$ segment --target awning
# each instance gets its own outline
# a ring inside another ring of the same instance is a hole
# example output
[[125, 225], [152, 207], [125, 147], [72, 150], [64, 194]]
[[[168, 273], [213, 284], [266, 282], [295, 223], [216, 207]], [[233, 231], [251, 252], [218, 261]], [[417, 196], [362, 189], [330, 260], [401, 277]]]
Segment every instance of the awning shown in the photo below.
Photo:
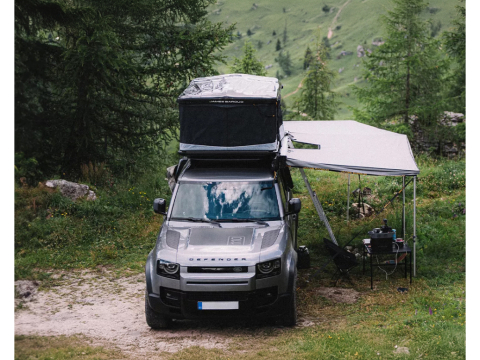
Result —
[[341, 120], [337, 121], [284, 121], [285, 130], [293, 141], [308, 144], [319, 145], [321, 149], [289, 149], [287, 153], [287, 165], [292, 167], [307, 168], [370, 175], [393, 176], [413, 176], [419, 174], [419, 170], [415, 162], [407, 136], [380, 129], [350, 120]]

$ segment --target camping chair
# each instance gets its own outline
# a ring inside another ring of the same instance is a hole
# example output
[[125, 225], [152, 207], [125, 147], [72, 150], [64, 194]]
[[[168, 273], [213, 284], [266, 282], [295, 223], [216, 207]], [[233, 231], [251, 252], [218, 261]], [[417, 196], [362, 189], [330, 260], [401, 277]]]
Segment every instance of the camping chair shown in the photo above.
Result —
[[324, 243], [336, 266], [337, 270], [332, 278], [333, 280], [339, 273], [339, 275], [335, 282], [335, 287], [339, 278], [342, 276], [346, 277], [351, 284], [353, 285], [348, 273], [352, 268], [358, 265], [355, 255], [351, 253], [340, 247], [328, 239], [324, 238]]

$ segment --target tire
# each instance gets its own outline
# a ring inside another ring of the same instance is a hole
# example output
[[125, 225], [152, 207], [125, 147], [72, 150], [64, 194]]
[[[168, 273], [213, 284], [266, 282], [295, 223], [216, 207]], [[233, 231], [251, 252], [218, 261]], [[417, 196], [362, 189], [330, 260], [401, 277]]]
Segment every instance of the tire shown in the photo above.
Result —
[[145, 311], [146, 321], [149, 327], [153, 329], [165, 329], [170, 327], [172, 320], [154, 311], [150, 306], [148, 302], [148, 294], [146, 290], [145, 293]]
[[283, 324], [288, 327], [293, 327], [296, 325], [297, 321], [296, 295], [296, 281], [297, 273], [295, 269], [292, 289], [290, 291], [291, 296], [289, 301], [288, 304], [287, 310], [283, 321]]

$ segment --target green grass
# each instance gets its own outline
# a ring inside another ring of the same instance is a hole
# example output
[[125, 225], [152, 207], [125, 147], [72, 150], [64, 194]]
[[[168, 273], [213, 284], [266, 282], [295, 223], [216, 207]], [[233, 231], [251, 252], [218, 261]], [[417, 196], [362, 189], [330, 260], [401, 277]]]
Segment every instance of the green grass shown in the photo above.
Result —
[[[307, 278], [328, 259], [321, 240], [329, 235], [315, 212], [298, 170], [292, 170], [296, 196], [303, 200], [299, 223], [299, 243], [309, 246], [312, 256], [312, 269], [299, 271], [298, 305], [300, 313], [317, 323], [312, 327], [277, 330], [267, 327], [245, 332], [225, 351], [192, 347], [171, 355], [171, 359], [328, 359], [417, 358], [452, 359], [465, 357], [465, 203], [465, 159], [433, 159], [421, 156], [416, 159], [421, 171], [417, 185], [417, 276], [411, 285], [403, 276], [403, 268], [387, 279], [381, 271], [374, 272], [374, 291], [370, 291], [370, 278], [362, 275], [362, 266], [352, 270], [352, 279], [362, 298], [355, 304], [339, 304], [317, 295], [318, 286], [331, 286], [331, 278], [334, 268], [332, 263], [314, 279]], [[53, 281], [50, 276], [60, 269], [94, 269], [99, 266], [107, 266], [120, 276], [142, 272], [149, 251], [153, 248], [162, 217], [152, 214], [152, 202], [155, 197], [169, 198], [170, 192], [164, 179], [165, 164], [154, 172], [135, 181], [117, 181], [114, 186], [96, 186], [98, 200], [94, 202], [78, 201], [74, 203], [62, 197], [59, 193], [39, 187], [15, 189], [15, 274], [17, 279], [41, 279], [44, 288]], [[339, 243], [344, 245], [359, 231], [359, 235], [351, 244], [359, 245], [367, 230], [380, 226], [384, 217], [400, 233], [402, 201], [400, 196], [378, 217], [355, 220], [353, 212], [350, 221], [346, 223], [347, 174], [305, 170], [325, 210]], [[35, 337], [17, 339], [17, 359], [27, 358], [35, 354], [42, 358], [67, 359], [76, 358], [77, 345], [67, 338], [57, 342]], [[361, 187], [371, 187], [374, 197], [364, 199], [378, 211], [401, 187], [401, 177], [361, 176]], [[407, 208], [407, 241], [412, 245], [412, 186], [406, 190]], [[95, 349], [91, 358], [118, 358], [109, 353], [104, 356], [103, 350]], [[408, 348], [411, 355], [394, 355], [395, 345]], [[358, 177], [351, 175], [351, 191], [358, 187]], [[25, 343], [44, 342], [38, 349]], [[398, 292], [397, 287], [408, 287], [408, 292], [404, 294]], [[338, 287], [352, 287], [342, 281]]]
[[85, 339], [74, 337], [47, 337], [25, 336], [15, 336], [15, 360], [28, 360], [32, 359], [45, 360], [76, 360], [74, 359], [91, 360], [126, 359], [126, 357], [117, 351], [114, 351], [97, 346], [90, 346]]
[[[267, 76], [275, 76], [277, 70], [283, 73], [275, 59], [279, 54], [275, 50], [277, 39], [281, 40], [283, 48], [283, 33], [286, 20], [287, 32], [287, 43], [284, 51], [290, 52], [293, 65], [293, 74], [281, 81], [284, 86], [282, 93], [284, 96], [294, 91], [304, 76], [303, 59], [307, 46], [313, 49], [317, 37], [323, 38], [328, 35], [328, 30], [339, 9], [348, 0], [331, 0], [324, 2], [307, 0], [296, 3], [286, 0], [257, 2], [258, 7], [254, 11], [251, 2], [229, 1], [219, 1], [210, 7], [209, 19], [214, 22], [222, 21], [228, 24], [236, 23], [235, 35], [240, 30], [242, 38], [227, 46], [223, 52], [227, 57], [227, 65], [218, 65], [219, 73], [230, 73], [229, 66], [233, 61], [233, 57], [242, 57], [243, 42], [248, 38], [256, 47], [259, 41], [263, 42], [263, 47], [257, 50], [257, 57], [265, 65], [273, 65], [267, 72]], [[357, 58], [357, 46], [361, 45], [366, 49], [373, 50], [372, 39], [384, 36], [379, 18], [393, 7], [390, 1], [379, 0], [351, 0], [343, 9], [335, 24], [330, 42], [332, 47], [329, 65], [338, 75], [333, 88], [340, 96], [341, 106], [335, 119], [353, 119], [353, 115], [347, 106], [356, 106], [356, 100], [349, 86], [355, 83], [355, 77], [359, 81], [362, 74], [361, 58]], [[429, 6], [440, 10], [433, 13], [426, 11], [424, 17], [435, 23], [439, 21], [443, 24], [440, 33], [451, 28], [451, 24], [456, 15], [455, 6], [459, 4], [457, 0], [430, 0]], [[297, 94], [286, 98], [287, 106], [292, 105]], [[327, 14], [322, 11], [323, 4], [331, 6], [331, 12]], [[353, 52], [353, 55], [337, 57], [343, 50]], [[254, 35], [247, 36], [248, 28]], [[335, 30], [336, 26], [340, 26], [340, 30]], [[276, 36], [271, 35], [275, 29]], [[342, 73], [337, 72], [343, 67]]]

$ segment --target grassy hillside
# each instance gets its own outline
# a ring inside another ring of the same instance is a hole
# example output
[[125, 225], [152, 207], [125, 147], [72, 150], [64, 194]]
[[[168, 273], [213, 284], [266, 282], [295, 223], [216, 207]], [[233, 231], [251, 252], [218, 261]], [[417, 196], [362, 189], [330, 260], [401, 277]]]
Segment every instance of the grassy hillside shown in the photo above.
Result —
[[[289, 106], [299, 93], [288, 95], [296, 90], [304, 75], [303, 60], [307, 45], [313, 48], [317, 37], [321, 39], [329, 34], [329, 29], [333, 30], [329, 41], [331, 45], [331, 57], [329, 65], [338, 75], [333, 89], [340, 94], [341, 108], [335, 119], [353, 119], [353, 115], [346, 107], [356, 103], [349, 86], [359, 80], [362, 73], [361, 58], [357, 57], [357, 46], [362, 45], [365, 50], [375, 48], [371, 41], [384, 35], [379, 17], [392, 7], [391, 1], [382, 0], [331, 0], [325, 1], [305, 0], [297, 2], [286, 0], [266, 0], [256, 3], [226, 0], [219, 0], [216, 4], [211, 6], [209, 17], [214, 22], [222, 21], [228, 24], [236, 23], [236, 29], [241, 33], [242, 38], [229, 45], [223, 52], [227, 57], [227, 65], [218, 66], [219, 73], [230, 73], [228, 65], [232, 63], [234, 56], [241, 57], [243, 43], [247, 38], [256, 46], [258, 59], [265, 65], [273, 65], [267, 71], [267, 76], [275, 76], [277, 71], [284, 74], [275, 59], [279, 54], [275, 50], [277, 39], [281, 40], [283, 49], [283, 31], [287, 28], [287, 41], [284, 50], [289, 52], [293, 62], [293, 73], [282, 80], [284, 87], [282, 94]], [[459, 4], [457, 0], [431, 0], [424, 16], [435, 24], [442, 23], [438, 35], [451, 27], [451, 23], [456, 15], [455, 6]], [[341, 51], [353, 52], [353, 54], [337, 58]], [[328, 13], [321, 10], [326, 4], [330, 9]], [[258, 46], [259, 41], [264, 42], [260, 49]], [[251, 36], [246, 35], [248, 30], [252, 32]], [[272, 35], [275, 30], [276, 36]]]

